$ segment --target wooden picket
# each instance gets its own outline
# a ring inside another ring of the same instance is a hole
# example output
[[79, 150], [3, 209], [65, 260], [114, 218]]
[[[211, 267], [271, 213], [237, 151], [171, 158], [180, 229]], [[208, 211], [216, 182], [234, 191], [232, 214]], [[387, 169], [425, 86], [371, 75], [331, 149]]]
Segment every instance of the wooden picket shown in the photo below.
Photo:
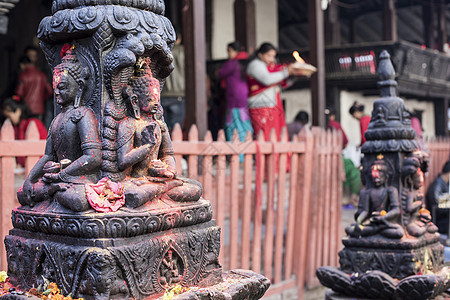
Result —
[[[217, 142], [207, 138], [200, 142], [194, 126], [189, 133], [188, 141], [183, 141], [177, 127], [172, 136], [174, 150], [178, 158], [184, 157], [188, 162], [188, 168], [197, 166], [189, 163], [191, 156], [196, 156], [197, 161], [210, 162], [203, 163], [197, 179], [204, 183], [204, 195], [216, 195], [211, 199], [217, 223], [222, 229], [222, 238], [221, 259], [224, 269], [242, 268], [251, 269], [270, 278], [273, 284], [267, 295], [277, 294], [288, 288], [307, 284], [311, 286], [318, 284], [314, 270], [321, 265], [337, 265], [337, 253], [341, 244], [340, 212], [342, 192], [343, 170], [341, 151], [341, 136], [336, 132], [313, 127], [312, 131], [305, 129], [289, 143], [286, 130], [282, 130], [281, 141], [277, 141], [275, 134], [271, 133], [269, 141], [265, 141], [261, 133], [255, 141], [248, 135], [244, 142], [240, 142], [236, 131], [231, 142], [225, 142], [224, 134], [220, 131]], [[239, 165], [239, 153], [244, 155], [243, 161]], [[181, 161], [177, 159], [177, 169], [181, 171]], [[300, 299], [303, 294], [303, 287], [298, 291]], [[189, 169], [183, 173], [194, 174]]]
[[[249, 269], [267, 276], [273, 283], [266, 296], [280, 293], [287, 289], [298, 287], [298, 298], [303, 299], [303, 286], [312, 287], [318, 284], [315, 274], [317, 267], [324, 265], [338, 266], [338, 252], [341, 246], [341, 203], [344, 174], [341, 150], [342, 141], [339, 133], [318, 128], [304, 129], [289, 142], [286, 130], [282, 131], [280, 142], [273, 132], [267, 142], [261, 133], [255, 141], [249, 133], [243, 142], [239, 141], [237, 131], [233, 135], [232, 140], [227, 142], [223, 131], [219, 132], [217, 140], [213, 141], [210, 131], [203, 138], [199, 137], [197, 128], [193, 126], [184, 141], [180, 126], [175, 126], [172, 137], [178, 174], [198, 180], [203, 184], [203, 198], [210, 200], [217, 225], [222, 228], [220, 260], [225, 270], [238, 268]], [[11, 227], [11, 210], [18, 205], [14, 188], [14, 178], [15, 156], [25, 156], [27, 173], [44, 151], [46, 141], [38, 140], [38, 133], [35, 125], [30, 126], [24, 141], [14, 141], [14, 129], [8, 120], [1, 129], [0, 144], [0, 237], [2, 241]], [[427, 142], [432, 156], [426, 186], [440, 171], [450, 153], [450, 140], [440, 138]], [[6, 256], [3, 242], [0, 246], [1, 270], [6, 270]]]
[[45, 144], [45, 140], [39, 140], [39, 135], [37, 127], [35, 123], [31, 121], [26, 133], [26, 140], [14, 140], [14, 128], [8, 119], [2, 126], [0, 134], [0, 223], [0, 270], [7, 270], [6, 252], [3, 241], [5, 237], [12, 228], [11, 217], [11, 213], [12, 209], [18, 206], [15, 188], [15, 178], [14, 174], [15, 164], [15, 157], [22, 156], [26, 157], [25, 164], [26, 171], [29, 171], [35, 163], [44, 152]]

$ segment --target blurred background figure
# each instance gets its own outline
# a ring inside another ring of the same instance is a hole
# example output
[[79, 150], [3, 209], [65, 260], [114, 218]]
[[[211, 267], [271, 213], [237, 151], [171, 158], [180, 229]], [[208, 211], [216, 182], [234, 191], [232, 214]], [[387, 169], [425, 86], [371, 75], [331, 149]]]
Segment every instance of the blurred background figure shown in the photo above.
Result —
[[450, 175], [450, 160], [444, 164], [441, 172], [434, 180], [427, 189], [425, 197], [426, 197], [426, 208], [431, 212], [433, 219], [434, 223], [438, 226], [440, 232], [449, 235], [448, 229], [449, 225], [449, 217], [450, 209], [439, 209], [439, 198], [447, 199], [447, 201], [450, 201], [449, 189]]
[[166, 79], [161, 95], [161, 102], [164, 112], [164, 118], [170, 133], [177, 122], [182, 127], [183, 125], [185, 117], [185, 58], [184, 47], [182, 44], [182, 37], [181, 33], [177, 31], [177, 38], [172, 51], [173, 59], [173, 64], [175, 68], [172, 72]]
[[287, 79], [292, 75], [302, 75], [301, 70], [297, 69], [291, 64], [287, 66], [276, 64], [277, 49], [271, 44], [266, 42], [259, 47], [254, 56], [249, 63], [246, 70], [248, 78], [247, 79], [249, 90], [248, 107], [255, 138], [261, 130], [263, 131], [265, 139], [269, 140], [271, 130], [274, 129], [279, 141], [281, 128], [286, 126], [285, 115], [280, 96], [280, 87], [286, 87], [291, 83]]
[[297, 135], [301, 130], [309, 121], [309, 114], [305, 111], [301, 110], [303, 111], [299, 111], [293, 121], [293, 122], [287, 124], [287, 129], [289, 137], [289, 140], [292, 140], [294, 135]]
[[34, 115], [42, 121], [45, 111], [45, 102], [52, 94], [52, 88], [47, 79], [47, 76], [35, 66], [27, 56], [22, 56], [19, 61], [19, 67], [21, 72], [18, 78], [17, 85], [15, 89], [15, 94], [25, 101], [26, 104]]
[[352, 115], [355, 119], [359, 121], [360, 125], [361, 142], [360, 145], [361, 147], [366, 141], [365, 137], [364, 135], [367, 130], [368, 126], [370, 122], [370, 116], [364, 114], [364, 105], [355, 101], [349, 110], [350, 115]]
[[229, 60], [225, 62], [218, 72], [218, 75], [222, 80], [221, 84], [225, 91], [226, 108], [225, 121], [225, 129], [226, 139], [230, 141], [234, 130], [238, 131], [240, 141], [244, 141], [247, 132], [253, 133], [247, 106], [248, 92], [248, 88], [241, 60], [249, 58], [246, 52], [241, 50], [240, 42], [236, 41], [227, 45], [227, 51]]
[[343, 150], [347, 145], [348, 143], [348, 139], [341, 125], [337, 120], [336, 122], [336, 111], [334, 107], [330, 107], [325, 110], [327, 128], [332, 128], [338, 131], [342, 134], [343, 148], [342, 146]]
[[418, 138], [421, 139], [423, 138], [423, 132], [421, 123], [415, 112], [408, 110], [407, 110], [410, 115], [411, 126], [414, 130], [416, 133]]
[[[46, 75], [48, 82], [52, 82], [52, 75], [53, 77], [52, 71], [49, 66], [49, 65], [45, 63], [42, 69], [41, 53], [41, 49], [33, 45], [29, 45], [24, 49], [23, 55], [29, 58], [31, 62], [37, 69], [41, 71]], [[47, 129], [49, 128], [54, 116], [54, 110], [53, 95], [49, 95], [51, 96], [44, 102], [44, 110], [45, 112], [43, 118], [43, 122]]]
[[24, 51], [24, 55], [29, 58], [30, 62], [37, 67], [38, 66], [39, 56], [39, 49], [36, 47], [32, 45], [30, 45], [26, 47]]
[[[39, 134], [40, 139], [47, 139], [47, 132], [46, 128], [42, 122], [34, 116], [28, 107], [19, 96], [12, 96], [14, 97], [7, 98], [2, 101], [1, 110], [2, 108], [2, 114], [5, 118], [10, 120], [14, 128], [15, 140], [25, 140], [26, 131], [33, 120], [36, 124]], [[16, 161], [21, 167], [25, 166], [25, 157], [17, 157]]]
[[[343, 160], [345, 173], [345, 180], [343, 183], [343, 190], [344, 194], [343, 203], [343, 207], [349, 209], [353, 209], [357, 207], [359, 199], [359, 195], [361, 188], [361, 182], [360, 173], [359, 169], [355, 166], [352, 160], [343, 156]], [[328, 107], [325, 111], [327, 122], [327, 128], [332, 128], [341, 132], [342, 136], [342, 145], [343, 149], [348, 145], [348, 139], [345, 133], [340, 124], [336, 119], [336, 112], [334, 107]]]

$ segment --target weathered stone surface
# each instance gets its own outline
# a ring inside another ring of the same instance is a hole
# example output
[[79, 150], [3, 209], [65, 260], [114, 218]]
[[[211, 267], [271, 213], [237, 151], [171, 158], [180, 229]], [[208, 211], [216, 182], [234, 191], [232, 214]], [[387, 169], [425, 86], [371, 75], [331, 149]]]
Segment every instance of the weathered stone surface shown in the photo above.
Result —
[[444, 262], [443, 247], [439, 242], [437, 237], [432, 237], [428, 240], [424, 239], [420, 244], [416, 239], [406, 239], [396, 243], [391, 243], [384, 245], [385, 240], [380, 238], [371, 240], [365, 239], [366, 243], [361, 243], [359, 239], [344, 239], [345, 248], [339, 252], [340, 261], [340, 269], [348, 274], [357, 273], [362, 274], [368, 271], [377, 270], [384, 272], [392, 277], [400, 280], [408, 276], [419, 274], [425, 274], [431, 272], [437, 272], [441, 269]]
[[177, 203], [168, 199], [162, 199], [134, 209], [124, 207], [115, 212], [99, 213], [91, 209], [87, 211], [75, 213], [63, 207], [56, 202], [42, 202], [32, 207], [18, 207], [12, 211], [12, 221], [14, 228], [35, 232], [83, 238], [109, 238], [130, 237], [198, 224], [210, 221], [212, 217], [212, 212], [210, 202], [203, 199], [192, 203]]
[[[415, 275], [409, 276], [399, 281], [380, 271], [371, 271], [361, 274], [354, 274], [350, 275], [334, 267], [320, 267], [317, 271], [317, 275], [323, 285], [332, 289], [338, 295], [349, 296], [353, 298], [358, 297], [361, 299], [383, 299], [390, 300], [407, 299], [415, 300], [432, 299], [444, 292], [450, 287], [450, 283], [448, 277], [449, 270], [445, 267], [437, 274]], [[340, 298], [332, 298], [330, 296], [326, 299], [342, 299]]]
[[231, 299], [235, 300], [242, 299], [247, 299], [251, 300], [256, 299], [260, 299], [264, 294], [270, 285], [270, 281], [266, 277], [251, 271], [238, 269], [227, 272], [223, 274], [223, 282], [204, 288], [193, 288], [186, 292], [171, 298], [174, 300], [196, 300], [200, 299], [207, 300], [227, 300]]
[[168, 231], [126, 238], [83, 239], [42, 234], [13, 229], [5, 239], [8, 255], [8, 274], [12, 283], [24, 291], [43, 283], [43, 277], [58, 284], [63, 294], [88, 299], [112, 298], [119, 299], [135, 298], [142, 299], [162, 292], [173, 284], [180, 284], [184, 286], [194, 286], [203, 282], [216, 283], [221, 281], [221, 267], [218, 261], [220, 245], [220, 229], [211, 221], [207, 223]]

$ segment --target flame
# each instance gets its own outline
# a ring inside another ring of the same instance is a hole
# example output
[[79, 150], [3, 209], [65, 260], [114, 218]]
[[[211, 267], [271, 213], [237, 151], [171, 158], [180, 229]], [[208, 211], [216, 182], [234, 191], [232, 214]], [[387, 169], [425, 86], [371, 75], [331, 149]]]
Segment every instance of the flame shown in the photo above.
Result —
[[293, 56], [297, 62], [304, 63], [306, 62], [301, 58], [301, 57], [298, 51], [294, 51], [293, 54]]

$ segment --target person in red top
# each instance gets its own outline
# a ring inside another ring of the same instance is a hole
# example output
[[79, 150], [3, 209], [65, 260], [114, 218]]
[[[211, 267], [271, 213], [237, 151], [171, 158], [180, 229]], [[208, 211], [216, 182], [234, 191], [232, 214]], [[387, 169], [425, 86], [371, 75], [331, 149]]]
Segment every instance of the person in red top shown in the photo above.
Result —
[[355, 101], [351, 107], [350, 106], [349, 112], [352, 116], [360, 122], [361, 142], [360, 146], [361, 146], [366, 142], [365, 135], [364, 135], [368, 128], [371, 119], [369, 115], [364, 115], [364, 105]]
[[271, 130], [274, 129], [278, 140], [280, 139], [281, 128], [286, 126], [284, 109], [282, 105], [280, 94], [280, 88], [288, 86], [289, 84], [288, 80], [291, 75], [297, 76], [302, 74], [301, 69], [296, 69], [293, 64], [283, 65], [276, 64], [277, 49], [271, 44], [266, 42], [261, 45], [256, 52], [253, 59], [249, 63], [246, 70], [247, 76], [247, 82], [249, 89], [249, 96], [247, 104], [248, 105], [250, 118], [254, 133], [255, 139], [262, 130], [266, 141], [269, 140]]
[[[39, 134], [40, 139], [47, 139], [47, 130], [41, 121], [33, 116], [28, 108], [25, 104], [21, 102], [19, 96], [13, 96], [12, 98], [7, 98], [3, 101], [1, 106], [3, 114], [5, 118], [10, 120], [14, 128], [15, 138], [17, 140], [24, 140], [27, 129], [31, 122], [34, 121], [37, 127]], [[17, 157], [17, 163], [22, 166], [26, 165], [25, 164], [25, 157]]]
[[39, 70], [37, 68], [28, 57], [24, 56], [19, 61], [19, 65], [22, 72], [20, 73], [15, 91], [15, 95], [16, 95], [25, 100], [26, 105], [30, 108], [31, 112], [42, 120], [42, 118], [45, 112], [45, 102], [52, 94], [52, 88], [45, 74]]
[[342, 136], [343, 145], [343, 149], [345, 148], [348, 143], [348, 139], [346, 135], [339, 122], [335, 120], [336, 114], [336, 112], [334, 108], [330, 107], [331, 108], [326, 109], [325, 113], [327, 117], [328, 121], [327, 124], [327, 128], [333, 128], [336, 130], [341, 132]]

